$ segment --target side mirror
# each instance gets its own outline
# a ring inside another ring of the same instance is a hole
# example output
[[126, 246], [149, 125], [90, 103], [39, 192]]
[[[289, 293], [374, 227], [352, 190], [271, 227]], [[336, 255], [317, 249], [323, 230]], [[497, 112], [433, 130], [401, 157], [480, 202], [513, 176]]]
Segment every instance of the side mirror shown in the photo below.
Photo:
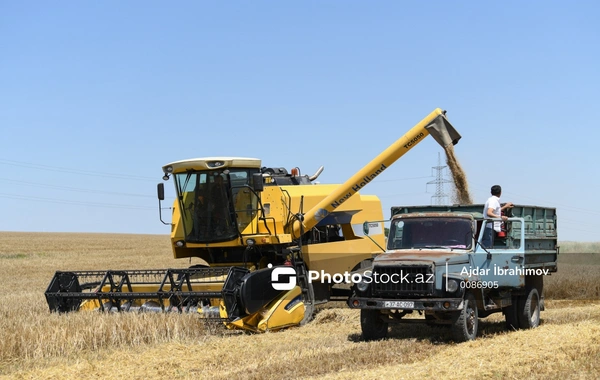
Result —
[[164, 194], [164, 184], [162, 183], [158, 183], [157, 188], [157, 192], [158, 198], [161, 202], [162, 201], [165, 199]]
[[261, 173], [254, 173], [252, 177], [253, 181], [253, 190], [256, 192], [262, 192], [264, 189], [263, 177]]
[[166, 225], [168, 225], [171, 223], [167, 223], [162, 220], [162, 212], [161, 201], [163, 201], [165, 199], [164, 194], [164, 184], [162, 183], [158, 183], [157, 188], [157, 193], [159, 201], [159, 218], [162, 223]]

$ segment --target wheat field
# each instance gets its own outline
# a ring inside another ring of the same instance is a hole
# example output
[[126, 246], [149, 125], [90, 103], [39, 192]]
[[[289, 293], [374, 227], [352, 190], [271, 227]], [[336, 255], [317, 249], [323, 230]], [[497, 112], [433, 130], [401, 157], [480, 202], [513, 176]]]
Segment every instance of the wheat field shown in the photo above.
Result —
[[252, 334], [227, 331], [220, 326], [203, 324], [196, 314], [152, 314], [79, 312], [61, 315], [50, 313], [44, 297], [44, 292], [55, 270], [185, 268], [198, 262], [173, 259], [168, 236], [145, 235], [35, 233], [0, 232], [0, 271], [2, 282], [0, 297], [0, 378], [37, 379], [113, 378], [117, 379], [176, 378], [244, 379], [331, 378], [335, 379], [444, 377], [449, 378], [578, 378], [600, 379], [600, 243], [561, 243], [559, 271], [546, 280], [546, 308], [539, 328], [525, 331], [506, 331], [501, 315], [496, 314], [480, 321], [480, 335], [476, 341], [458, 344], [452, 342], [443, 328], [432, 328], [421, 325], [401, 325], [392, 327], [389, 340], [373, 342], [361, 341], [358, 312], [335, 303], [319, 309], [314, 321], [303, 327], [263, 334]]

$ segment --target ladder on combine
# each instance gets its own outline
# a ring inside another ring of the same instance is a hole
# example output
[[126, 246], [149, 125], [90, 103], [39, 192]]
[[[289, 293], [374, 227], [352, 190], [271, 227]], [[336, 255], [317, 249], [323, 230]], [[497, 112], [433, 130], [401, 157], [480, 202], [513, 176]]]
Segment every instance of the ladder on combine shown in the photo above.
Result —
[[301, 324], [305, 324], [311, 321], [315, 310], [315, 298], [313, 286], [308, 278], [307, 267], [301, 253], [301, 246], [299, 247], [295, 247], [291, 249], [293, 266], [296, 272], [297, 282], [298, 286], [301, 287], [303, 303], [304, 301], [305, 311], [304, 318]]

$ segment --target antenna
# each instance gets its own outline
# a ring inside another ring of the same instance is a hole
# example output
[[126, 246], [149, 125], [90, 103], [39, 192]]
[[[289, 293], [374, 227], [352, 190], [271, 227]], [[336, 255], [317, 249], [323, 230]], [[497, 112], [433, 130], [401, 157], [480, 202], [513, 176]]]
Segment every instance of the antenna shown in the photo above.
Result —
[[435, 180], [427, 182], [427, 185], [435, 184], [436, 188], [434, 195], [431, 198], [432, 205], [441, 205], [448, 204], [446, 201], [449, 195], [444, 192], [444, 183], [454, 183], [444, 177], [444, 170], [448, 166], [441, 166], [441, 159], [440, 154], [438, 151], [438, 165], [431, 168], [436, 171]]

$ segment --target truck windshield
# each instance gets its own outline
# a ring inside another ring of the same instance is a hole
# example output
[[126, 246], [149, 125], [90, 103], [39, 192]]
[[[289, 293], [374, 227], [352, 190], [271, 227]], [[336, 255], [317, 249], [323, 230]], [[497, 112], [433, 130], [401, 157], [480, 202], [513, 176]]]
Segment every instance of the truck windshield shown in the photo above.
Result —
[[[253, 192], [248, 189], [252, 175], [258, 169], [229, 169], [229, 172], [209, 171], [191, 171], [174, 175], [182, 217], [182, 221], [187, 241], [203, 243], [225, 241], [238, 237], [242, 230], [250, 223], [251, 219], [246, 217], [247, 213], [256, 210], [258, 201]], [[244, 202], [243, 212], [245, 214], [238, 217], [237, 203]]]
[[410, 249], [427, 248], [431, 249], [440, 248], [470, 249], [472, 244], [472, 224], [470, 220], [459, 218], [425, 218], [418, 218], [394, 219], [391, 224], [388, 239], [388, 250], [403, 249]]

